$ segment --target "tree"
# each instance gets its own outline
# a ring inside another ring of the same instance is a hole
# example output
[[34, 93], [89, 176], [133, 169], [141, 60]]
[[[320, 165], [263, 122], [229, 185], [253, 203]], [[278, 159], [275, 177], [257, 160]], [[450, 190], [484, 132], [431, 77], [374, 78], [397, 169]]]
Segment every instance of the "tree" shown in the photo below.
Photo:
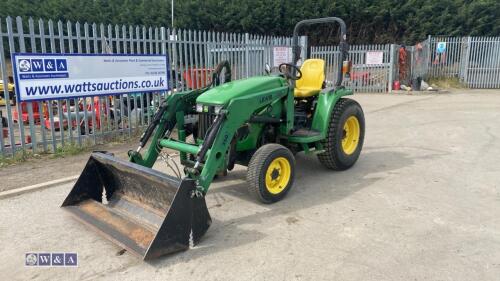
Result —
[[[230, 32], [244, 32], [271, 35], [290, 36], [297, 21], [307, 18], [337, 16], [343, 18], [347, 24], [350, 43], [388, 43], [397, 42], [411, 44], [423, 39], [429, 34], [460, 36], [472, 35], [477, 36], [491, 36], [500, 34], [500, 0], [408, 0], [404, 1], [396, 0], [311, 0], [307, 1], [297, 0], [176, 0], [175, 4], [175, 27], [181, 28]], [[170, 1], [166, 0], [4, 0], [0, 12], [0, 17], [17, 16], [92, 23], [156, 26], [170, 26]], [[337, 30], [327, 26], [316, 27], [306, 30], [311, 36], [313, 43], [326, 44], [332, 42], [327, 37]]]

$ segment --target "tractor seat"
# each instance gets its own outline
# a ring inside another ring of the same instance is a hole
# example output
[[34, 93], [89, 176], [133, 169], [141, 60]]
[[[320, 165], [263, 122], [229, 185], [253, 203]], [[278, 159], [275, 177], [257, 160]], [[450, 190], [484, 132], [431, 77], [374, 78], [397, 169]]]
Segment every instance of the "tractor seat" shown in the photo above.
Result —
[[325, 67], [325, 61], [321, 59], [309, 59], [305, 60], [301, 67], [302, 77], [296, 81], [296, 87], [294, 90], [294, 96], [297, 98], [304, 98], [313, 96], [318, 94], [322, 89], [323, 83], [325, 79], [325, 75], [324, 71]]

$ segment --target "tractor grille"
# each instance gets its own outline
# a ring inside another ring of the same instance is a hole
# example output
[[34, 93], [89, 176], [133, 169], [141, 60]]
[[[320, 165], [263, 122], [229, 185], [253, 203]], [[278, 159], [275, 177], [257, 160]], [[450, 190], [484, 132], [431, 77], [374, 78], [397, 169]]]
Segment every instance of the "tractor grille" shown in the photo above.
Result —
[[206, 133], [208, 129], [212, 124], [215, 118], [216, 118], [216, 114], [214, 113], [199, 113], [198, 124], [198, 138], [200, 139], [204, 139], [206, 135]]

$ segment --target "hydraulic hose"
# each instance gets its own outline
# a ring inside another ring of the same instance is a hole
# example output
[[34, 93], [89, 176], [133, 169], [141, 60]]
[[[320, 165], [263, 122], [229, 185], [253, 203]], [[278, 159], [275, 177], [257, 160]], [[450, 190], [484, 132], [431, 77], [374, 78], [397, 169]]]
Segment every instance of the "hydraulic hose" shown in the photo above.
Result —
[[138, 153], [140, 149], [145, 146], [151, 136], [160, 122], [160, 121], [168, 106], [166, 102], [164, 101], [156, 113], [151, 122], [148, 126], [144, 133], [142, 134], [139, 142], [139, 146], [137, 150]]
[[197, 169], [200, 163], [204, 159], [206, 154], [213, 144], [217, 135], [221, 125], [225, 118], [225, 112], [220, 112], [217, 116], [213, 124], [209, 129], [207, 133], [207, 136], [204, 141], [197, 155], [195, 167], [193, 168]]

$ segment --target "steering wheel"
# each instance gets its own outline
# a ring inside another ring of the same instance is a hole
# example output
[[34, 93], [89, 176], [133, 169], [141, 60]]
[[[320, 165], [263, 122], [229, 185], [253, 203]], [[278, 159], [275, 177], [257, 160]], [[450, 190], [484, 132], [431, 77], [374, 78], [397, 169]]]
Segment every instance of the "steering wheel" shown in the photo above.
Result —
[[[230, 63], [226, 60], [219, 63], [212, 74], [212, 79], [211, 86], [217, 86], [223, 83], [230, 82], [231, 80], [231, 68]], [[224, 74], [222, 78], [221, 74]]]
[[[285, 75], [286, 78], [293, 80], [298, 80], [302, 78], [302, 73], [300, 69], [295, 65], [288, 63], [281, 63], [278, 68], [280, 72]], [[296, 74], [297, 74], [294, 78], [291, 70], [292, 68], [296, 70]], [[282, 68], [285, 67], [284, 69]]]

